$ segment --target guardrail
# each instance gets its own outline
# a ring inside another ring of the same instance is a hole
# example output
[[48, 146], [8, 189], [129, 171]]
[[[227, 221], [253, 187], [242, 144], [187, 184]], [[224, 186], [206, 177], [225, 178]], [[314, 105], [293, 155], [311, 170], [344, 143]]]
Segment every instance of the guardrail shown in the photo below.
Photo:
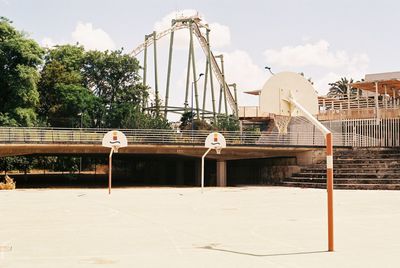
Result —
[[[112, 129], [79, 129], [57, 128], [22, 128], [0, 127], [0, 143], [7, 144], [100, 144], [105, 133]], [[290, 132], [286, 134], [280, 134], [277, 132], [255, 132], [221, 131], [230, 146], [299, 146], [324, 146], [325, 142], [323, 135], [318, 132]], [[127, 137], [129, 144], [142, 144], [203, 145], [206, 137], [211, 131], [189, 130], [178, 131], [174, 130], [144, 129], [123, 129], [121, 130]], [[334, 133], [334, 146], [364, 146], [363, 137], [359, 135], [353, 134]]]

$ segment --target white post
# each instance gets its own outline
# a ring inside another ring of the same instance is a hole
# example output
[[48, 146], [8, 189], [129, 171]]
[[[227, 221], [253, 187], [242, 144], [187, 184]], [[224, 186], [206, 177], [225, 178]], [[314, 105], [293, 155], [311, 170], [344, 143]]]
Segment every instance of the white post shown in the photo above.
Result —
[[384, 94], [384, 99], [385, 109], [389, 108], [386, 106], [388, 106], [387, 103], [387, 87], [388, 86], [384, 85], [385, 95]]
[[331, 131], [327, 128], [320, 122], [294, 99], [291, 97], [289, 97], [289, 101], [293, 104], [300, 110], [303, 112], [304, 116], [322, 131], [325, 136], [326, 142], [326, 155], [327, 177], [327, 190], [328, 224], [328, 251], [334, 251], [334, 232], [333, 209], [333, 150], [333, 142], [332, 135]]
[[350, 108], [350, 92], [351, 94], [350, 88], [350, 84], [347, 84], [347, 94], [348, 104], [348, 108], [347, 108], [349, 112]]
[[205, 156], [209, 153], [212, 148], [208, 148], [206, 152], [203, 154], [201, 162], [201, 191], [203, 194], [204, 182], [204, 162]]
[[376, 116], [376, 120], [377, 124], [379, 122], [380, 114], [379, 108], [378, 97], [378, 82], [375, 82], [375, 102]]
[[310, 121], [322, 131], [324, 135], [325, 135], [332, 132], [327, 128], [310, 113], [303, 107], [294, 99], [291, 96], [289, 99], [289, 102], [293, 103], [299, 110], [301, 110], [305, 117]]
[[109, 156], [109, 194], [111, 194], [111, 187], [112, 171], [112, 157], [114, 150], [114, 149], [112, 146]]

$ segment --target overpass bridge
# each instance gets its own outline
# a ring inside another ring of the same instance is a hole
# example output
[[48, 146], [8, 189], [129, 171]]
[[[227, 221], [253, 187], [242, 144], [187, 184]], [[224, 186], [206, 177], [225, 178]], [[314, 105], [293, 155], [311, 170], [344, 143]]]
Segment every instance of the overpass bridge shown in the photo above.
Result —
[[[35, 154], [48, 155], [71, 154], [107, 154], [110, 149], [102, 147], [101, 141], [105, 133], [112, 129], [101, 129], [45, 128], [22, 128], [0, 127], [0, 156], [30, 155]], [[318, 132], [295, 132], [284, 134], [272, 132], [221, 131], [227, 142], [227, 148], [223, 150], [221, 154], [210, 153], [209, 158], [226, 160], [260, 158], [279, 156], [294, 156], [320, 148], [324, 147], [324, 136]], [[150, 129], [122, 129], [128, 140], [128, 147], [119, 149], [120, 154], [154, 154], [177, 155], [199, 157], [205, 152], [204, 141], [210, 131], [198, 130], [172, 130]], [[359, 137], [334, 135], [334, 146], [347, 147], [354, 146], [355, 141], [359, 142]]]
[[[227, 142], [227, 146], [219, 156], [213, 151], [206, 158], [216, 163], [215, 171], [216, 185], [225, 187], [227, 179], [227, 161], [236, 160], [275, 158], [294, 158], [297, 165], [303, 165], [310, 164], [325, 157], [324, 149], [325, 143], [323, 135], [318, 132], [290, 132], [286, 134], [280, 134], [276, 132], [221, 131]], [[107, 155], [110, 149], [102, 147], [101, 142], [105, 133], [112, 129], [83, 129], [61, 128], [22, 128], [0, 127], [0, 157], [22, 155], [71, 155], [80, 156]], [[128, 140], [128, 147], [119, 149], [119, 154], [128, 156], [143, 157], [172, 157], [176, 159], [176, 174], [183, 174], [184, 166], [182, 159], [191, 158], [195, 181], [197, 181], [200, 161], [197, 161], [205, 151], [204, 142], [210, 131], [185, 130], [131, 129], [122, 129]], [[360, 137], [336, 133], [334, 137], [334, 146], [339, 147], [351, 147], [360, 143]], [[163, 167], [162, 169], [170, 168], [174, 169], [174, 163], [172, 167]], [[181, 177], [183, 182], [183, 175], [176, 175]]]

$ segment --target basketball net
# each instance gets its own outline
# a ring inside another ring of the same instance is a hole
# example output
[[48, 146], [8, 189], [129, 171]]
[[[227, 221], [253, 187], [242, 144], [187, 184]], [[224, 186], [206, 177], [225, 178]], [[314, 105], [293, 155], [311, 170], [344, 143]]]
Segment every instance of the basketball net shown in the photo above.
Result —
[[119, 146], [114, 146], [112, 147], [114, 152], [117, 153], [118, 153]]
[[222, 148], [220, 147], [215, 147], [216, 152], [218, 155], [222, 153], [221, 152]]
[[275, 115], [274, 118], [274, 123], [276, 127], [278, 130], [279, 134], [287, 134], [288, 126], [291, 120], [291, 116], [277, 115]]

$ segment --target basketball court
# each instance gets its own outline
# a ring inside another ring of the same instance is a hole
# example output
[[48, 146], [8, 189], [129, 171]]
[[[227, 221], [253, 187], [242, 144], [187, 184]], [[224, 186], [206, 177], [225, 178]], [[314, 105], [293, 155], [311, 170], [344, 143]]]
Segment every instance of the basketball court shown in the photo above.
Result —
[[56, 189], [1, 191], [0, 196], [1, 208], [0, 239], [0, 267], [92, 267], [98, 265], [114, 267], [396, 267], [398, 260], [398, 250], [400, 246], [400, 233], [397, 228], [400, 217], [400, 197], [396, 191], [335, 191], [335, 252], [327, 252], [326, 190], [271, 187], [239, 187], [235, 188], [205, 188], [203, 195], [200, 188], [117, 188], [109, 195], [107, 189]]

